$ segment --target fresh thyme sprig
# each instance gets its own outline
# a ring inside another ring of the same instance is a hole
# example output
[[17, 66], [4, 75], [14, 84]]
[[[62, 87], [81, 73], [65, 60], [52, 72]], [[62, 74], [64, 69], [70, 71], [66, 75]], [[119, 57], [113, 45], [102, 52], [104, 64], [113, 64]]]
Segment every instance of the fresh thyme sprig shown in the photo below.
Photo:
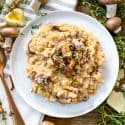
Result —
[[106, 11], [104, 7], [99, 5], [97, 1], [98, 0], [79, 0], [80, 4], [84, 6], [88, 6], [90, 9], [90, 15], [98, 20], [103, 24], [104, 24], [107, 19], [105, 15], [106, 15]]
[[125, 68], [125, 36], [115, 36], [114, 39], [116, 43], [118, 49], [120, 62], [120, 66], [121, 68]]
[[122, 2], [122, 3], [118, 5], [117, 15], [121, 17], [123, 21], [124, 20], [125, 22], [125, 1]]
[[100, 115], [100, 120], [98, 124], [99, 125], [125, 125], [125, 113], [118, 113], [113, 110], [105, 103], [103, 104], [99, 107], [98, 111]]

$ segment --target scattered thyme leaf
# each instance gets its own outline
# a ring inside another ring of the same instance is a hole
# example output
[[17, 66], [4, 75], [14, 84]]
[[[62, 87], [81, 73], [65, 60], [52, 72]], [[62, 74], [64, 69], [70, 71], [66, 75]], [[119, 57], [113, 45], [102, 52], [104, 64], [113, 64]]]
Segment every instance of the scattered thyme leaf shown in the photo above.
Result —
[[39, 13], [39, 16], [46, 16], [48, 14], [46, 13]]
[[24, 33], [22, 32], [20, 32], [20, 35], [24, 35]]
[[87, 6], [91, 9], [90, 14], [90, 15], [98, 20], [103, 24], [105, 23], [107, 19], [106, 16], [106, 11], [105, 7], [99, 5], [97, 1], [98, 0], [79, 0], [79, 3], [84, 6]]
[[32, 29], [31, 31], [31, 35], [35, 34], [34, 33]]
[[58, 56], [59, 55], [59, 51], [56, 50], [54, 53], [54, 55]]
[[125, 12], [124, 14], [125, 10], [125, 2], [122, 2], [119, 4], [118, 5], [117, 13], [119, 17], [120, 16], [124, 21], [125, 19]]
[[28, 2], [28, 0], [21, 0], [22, 3], [27, 4]]
[[2, 120], [7, 120], [7, 112], [6, 111], [2, 113]]
[[69, 79], [69, 80], [71, 84], [71, 85], [77, 80], [74, 78], [75, 77]]
[[32, 28], [33, 29], [39, 29], [39, 28], [41, 24], [35, 24], [37, 25], [33, 25]]
[[105, 103], [103, 103], [98, 109], [98, 111], [100, 115], [100, 120], [98, 124], [99, 125], [125, 125], [125, 113], [121, 112], [123, 113], [118, 113], [116, 112], [112, 109]]
[[0, 101], [0, 106], [2, 106], [2, 101]]
[[80, 74], [81, 68], [79, 65], [76, 70], [78, 74], [79, 72]]
[[10, 117], [14, 115], [15, 114], [11, 111], [10, 110], [9, 115]]
[[116, 43], [118, 49], [120, 60], [120, 68], [125, 68], [125, 36], [115, 36], [114, 39]]

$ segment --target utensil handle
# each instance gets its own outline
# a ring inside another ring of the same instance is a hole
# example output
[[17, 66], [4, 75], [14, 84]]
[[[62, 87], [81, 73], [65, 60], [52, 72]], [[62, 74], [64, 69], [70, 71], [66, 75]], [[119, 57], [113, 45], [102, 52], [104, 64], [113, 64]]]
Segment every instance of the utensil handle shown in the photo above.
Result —
[[1, 75], [1, 79], [3, 83], [3, 85], [5, 89], [8, 100], [9, 106], [10, 106], [10, 110], [15, 114], [13, 115], [12, 116], [14, 125], [25, 125], [24, 121], [23, 120], [17, 107], [15, 103], [11, 93], [4, 78], [4, 74], [2, 77]]

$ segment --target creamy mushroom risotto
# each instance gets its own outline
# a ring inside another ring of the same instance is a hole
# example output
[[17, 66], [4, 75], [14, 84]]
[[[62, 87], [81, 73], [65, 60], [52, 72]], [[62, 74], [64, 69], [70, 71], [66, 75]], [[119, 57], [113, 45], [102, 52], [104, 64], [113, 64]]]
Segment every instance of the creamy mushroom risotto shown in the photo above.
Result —
[[101, 83], [103, 83], [102, 66], [104, 65], [105, 59], [104, 52], [97, 38], [91, 33], [89, 33], [84, 29], [74, 25], [63, 23], [58, 24], [47, 24], [41, 27], [40, 32], [32, 38], [27, 47], [27, 62], [26, 69], [28, 76], [32, 81], [32, 88], [34, 92], [49, 99], [51, 101], [57, 101], [61, 103], [76, 103], [83, 100], [86, 101], [90, 95], [95, 94]]

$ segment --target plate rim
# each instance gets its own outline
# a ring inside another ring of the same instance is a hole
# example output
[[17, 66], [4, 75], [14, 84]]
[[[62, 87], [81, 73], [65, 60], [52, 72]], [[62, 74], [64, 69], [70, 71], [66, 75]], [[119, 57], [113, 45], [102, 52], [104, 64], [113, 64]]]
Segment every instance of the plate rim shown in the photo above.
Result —
[[[111, 83], [113, 83], [111, 88], [110, 89], [107, 93], [105, 97], [102, 99], [101, 99], [99, 103], [95, 105], [91, 108], [83, 112], [82, 110], [80, 113], [78, 113], [70, 115], [62, 115], [45, 112], [42, 111], [37, 108], [36, 107], [34, 104], [30, 104], [30, 102], [28, 102], [28, 101], [21, 92], [17, 86], [15, 82], [16, 82], [15, 78], [14, 77], [14, 72], [12, 66], [13, 68], [12, 64], [13, 66], [13, 56], [15, 55], [14, 53], [16, 49], [16, 43], [18, 42], [16, 42], [19, 38], [20, 36], [17, 37], [14, 43], [12, 50], [10, 54], [10, 73], [12, 77], [15, 87], [17, 91], [21, 97], [29, 106], [38, 111], [49, 116], [55, 117], [58, 118], [70, 118], [83, 115], [88, 113], [92, 111], [97, 108], [97, 107], [103, 103], [110, 94], [114, 87], [116, 82], [119, 70], [119, 57], [117, 48], [115, 43], [111, 35], [107, 29], [98, 21], [94, 18], [86, 14], [74, 11], [69, 11], [63, 10], [65, 11], [56, 11], [48, 13], [47, 15], [56, 14], [61, 13], [59, 12], [64, 13], [64, 12], [67, 13], [71, 13], [78, 14], [82, 16], [84, 15], [85, 16], [95, 22], [103, 28], [111, 38], [113, 41], [114, 46], [116, 51], [117, 66], [116, 70], [117, 68], [116, 72], [117, 71], [115, 74], [114, 81]], [[21, 32], [26, 30], [28, 26], [34, 24], [35, 22], [36, 21], [42, 18], [43, 17], [36, 17], [38, 18], [34, 19], [24, 27], [21, 31]]]

